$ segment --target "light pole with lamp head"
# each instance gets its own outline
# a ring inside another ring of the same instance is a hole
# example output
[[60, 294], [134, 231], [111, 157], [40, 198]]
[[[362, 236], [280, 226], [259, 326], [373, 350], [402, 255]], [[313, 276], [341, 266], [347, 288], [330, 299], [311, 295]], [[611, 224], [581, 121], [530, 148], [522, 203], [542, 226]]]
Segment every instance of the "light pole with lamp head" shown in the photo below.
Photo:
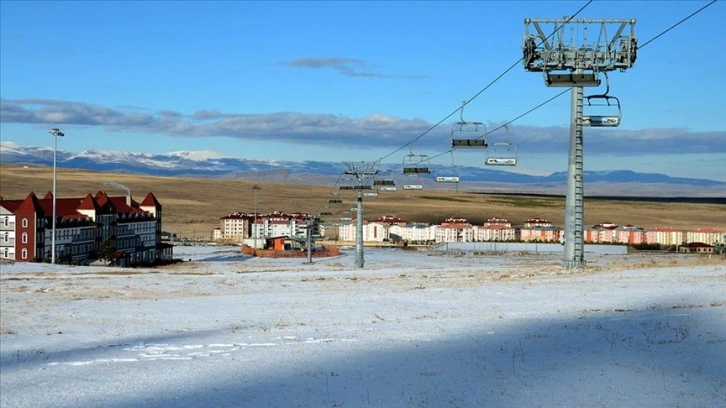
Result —
[[57, 141], [59, 136], [62, 137], [65, 135], [57, 128], [52, 128], [49, 132], [54, 138], [53, 172], [52, 199], [52, 226], [51, 249], [52, 252], [51, 257], [51, 263], [55, 265], [56, 251], [56, 174], [57, 152]]
[[257, 222], [257, 191], [261, 189], [261, 187], [257, 185], [255, 185], [251, 188], [253, 188], [254, 204], [254, 218], [253, 229], [252, 229], [254, 236], [254, 249], [256, 252], [257, 248], [257, 237], [258, 233]]

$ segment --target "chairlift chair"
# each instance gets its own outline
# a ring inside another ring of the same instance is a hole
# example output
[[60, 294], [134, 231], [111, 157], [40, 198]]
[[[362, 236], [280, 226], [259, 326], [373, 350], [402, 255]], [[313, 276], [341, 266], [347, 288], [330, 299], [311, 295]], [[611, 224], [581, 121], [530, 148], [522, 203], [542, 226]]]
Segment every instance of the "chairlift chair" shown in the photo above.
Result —
[[442, 166], [438, 170], [435, 179], [436, 182], [441, 183], [459, 183], [460, 179], [457, 168], [454, 164], [454, 156], [452, 150], [451, 155], [451, 164]]
[[621, 122], [622, 115], [621, 106], [618, 98], [613, 96], [603, 95], [586, 96], [587, 104], [586, 109], [589, 110], [593, 107], [600, 111], [607, 110], [612, 111], [605, 114], [583, 114], [582, 119], [582, 124], [585, 126], [598, 127], [617, 127]]
[[585, 96], [588, 105], [583, 107], [583, 111], [593, 111], [593, 113], [582, 114], [582, 125], [594, 127], [616, 127], [620, 125], [622, 117], [622, 112], [620, 102], [618, 98], [613, 96], [608, 95], [609, 91], [609, 78], [605, 72], [606, 86], [605, 94]]
[[487, 148], [487, 143], [484, 137], [487, 133], [486, 126], [481, 122], [469, 122], [464, 120], [463, 115], [463, 111], [466, 101], [465, 101], [460, 109], [460, 121], [453, 124], [452, 126], [450, 135], [452, 148]]
[[417, 177], [421, 175], [430, 174], [430, 168], [429, 159], [427, 155], [417, 155], [410, 153], [403, 157], [403, 174], [409, 176], [415, 176]]
[[374, 178], [373, 182], [373, 186], [378, 187], [395, 187], [396, 184], [394, 178], [390, 176], [390, 171], [386, 171], [387, 175], [381, 176]]
[[517, 150], [515, 145], [509, 142], [498, 142], [490, 145], [487, 151], [487, 156], [485, 160], [485, 165], [500, 166], [516, 166], [518, 159]]

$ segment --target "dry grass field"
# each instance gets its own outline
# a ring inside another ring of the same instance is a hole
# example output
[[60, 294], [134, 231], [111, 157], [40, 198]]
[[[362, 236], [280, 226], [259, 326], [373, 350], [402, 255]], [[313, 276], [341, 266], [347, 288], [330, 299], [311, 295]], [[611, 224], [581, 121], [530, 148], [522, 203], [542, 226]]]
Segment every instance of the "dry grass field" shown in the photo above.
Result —
[[[236, 211], [253, 213], [254, 203], [252, 186], [256, 184], [262, 188], [257, 195], [257, 210], [262, 213], [274, 211], [313, 213], [329, 211], [340, 216], [350, 216], [350, 209], [355, 206], [355, 192], [334, 190], [332, 185], [285, 184], [262, 181], [181, 177], [161, 177], [116, 173], [95, 172], [65, 168], [57, 168], [57, 197], [83, 196], [102, 190], [113, 196], [126, 194], [115, 183], [128, 187], [135, 199], [140, 200], [149, 192], [153, 192], [164, 208], [164, 229], [186, 237], [204, 238], [210, 236], [212, 229], [218, 226], [220, 217]], [[556, 225], [564, 225], [564, 197], [512, 196], [479, 194], [462, 190], [444, 190], [396, 191], [365, 199], [364, 216], [370, 218], [386, 215], [395, 215], [406, 220], [435, 223], [449, 217], [464, 217], [474, 224], [479, 224], [491, 217], [504, 218], [516, 225], [532, 217], [546, 218]], [[611, 222], [623, 225], [629, 224], [649, 228], [662, 226], [684, 229], [699, 227], [712, 227], [726, 229], [726, 205], [708, 204], [633, 202], [585, 198], [585, 225]], [[52, 190], [52, 168], [43, 166], [26, 166], [0, 163], [0, 195], [6, 199], [24, 199], [31, 190], [41, 197]], [[345, 204], [327, 204], [333, 193], [339, 194]]]

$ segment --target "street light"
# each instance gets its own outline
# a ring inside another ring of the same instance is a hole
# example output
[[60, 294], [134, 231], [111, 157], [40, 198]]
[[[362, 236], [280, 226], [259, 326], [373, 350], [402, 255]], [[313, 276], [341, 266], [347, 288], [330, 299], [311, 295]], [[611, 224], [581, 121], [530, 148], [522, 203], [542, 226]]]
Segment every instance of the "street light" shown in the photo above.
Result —
[[254, 202], [254, 221], [253, 225], [254, 243], [254, 249], [256, 252], [257, 248], [257, 237], [258, 233], [257, 222], [257, 191], [261, 189], [261, 187], [257, 185], [255, 185], [251, 188], [253, 188]]
[[65, 135], [58, 128], [54, 128], [49, 131], [50, 134], [54, 136], [54, 144], [53, 167], [52, 204], [52, 235], [51, 240], [52, 246], [51, 263], [55, 265], [56, 251], [56, 181], [56, 173], [57, 151], [57, 141], [59, 136], [62, 137]]

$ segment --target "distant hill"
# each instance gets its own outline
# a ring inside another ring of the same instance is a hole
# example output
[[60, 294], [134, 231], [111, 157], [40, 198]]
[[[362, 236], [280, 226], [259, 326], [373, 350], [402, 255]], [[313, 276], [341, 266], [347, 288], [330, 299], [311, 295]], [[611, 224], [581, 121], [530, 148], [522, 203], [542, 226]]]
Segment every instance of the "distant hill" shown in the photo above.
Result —
[[[136, 153], [107, 150], [88, 150], [77, 153], [57, 150], [57, 166], [62, 167], [107, 172], [123, 172], [133, 174], [161, 176], [184, 176], [243, 179], [292, 183], [321, 184], [334, 184], [345, 169], [343, 162], [250, 160], [227, 157], [217, 152], [205, 151], [180, 151], [163, 154]], [[609, 171], [585, 171], [586, 195], [716, 196], [723, 197], [726, 190], [726, 183], [714, 180], [672, 177], [661, 174], [635, 172], [628, 170], [613, 170]], [[529, 175], [482, 167], [459, 166], [457, 171], [462, 181], [459, 186], [470, 190], [556, 194], [565, 194], [567, 172], [556, 172], [546, 176]], [[32, 164], [53, 166], [53, 151], [50, 147], [23, 146], [16, 142], [0, 142], [0, 159], [3, 163]], [[382, 164], [379, 171], [400, 174], [400, 165]], [[451, 185], [438, 184], [429, 178], [421, 181], [428, 188], [451, 188]], [[432, 173], [436, 174], [443, 166], [431, 164]]]

